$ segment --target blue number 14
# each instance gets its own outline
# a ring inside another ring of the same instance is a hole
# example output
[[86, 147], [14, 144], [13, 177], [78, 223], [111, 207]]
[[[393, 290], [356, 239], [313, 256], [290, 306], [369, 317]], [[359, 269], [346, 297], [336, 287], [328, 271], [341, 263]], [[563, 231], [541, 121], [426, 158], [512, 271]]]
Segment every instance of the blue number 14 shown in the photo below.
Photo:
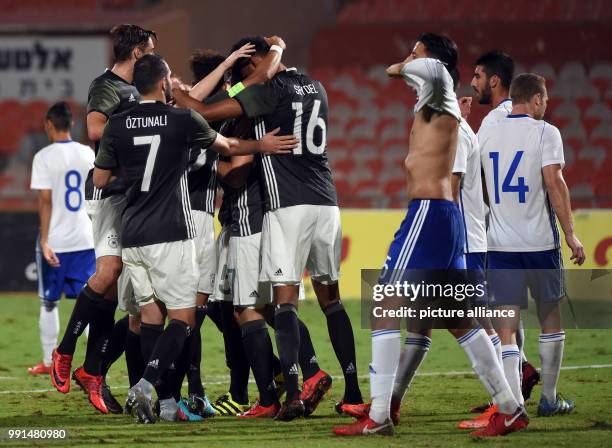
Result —
[[[518, 193], [519, 199], [519, 203], [526, 203], [526, 194], [529, 190], [529, 188], [525, 183], [525, 177], [517, 177], [517, 184], [513, 185], [511, 183], [523, 155], [524, 151], [517, 151], [514, 157], [502, 184], [502, 192], [513, 192]], [[493, 162], [493, 176], [495, 201], [496, 205], [500, 203], [499, 182], [499, 152], [490, 152], [489, 155]]]

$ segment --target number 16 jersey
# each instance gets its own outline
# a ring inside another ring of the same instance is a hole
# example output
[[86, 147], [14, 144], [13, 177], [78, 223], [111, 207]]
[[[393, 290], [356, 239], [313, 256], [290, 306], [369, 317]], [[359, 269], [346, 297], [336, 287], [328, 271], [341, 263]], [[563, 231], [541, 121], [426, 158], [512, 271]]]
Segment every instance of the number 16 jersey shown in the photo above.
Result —
[[511, 114], [497, 123], [486, 127], [479, 132], [478, 136], [481, 149], [481, 160], [485, 178], [490, 210], [488, 233], [488, 250], [507, 252], [532, 252], [550, 250], [560, 247], [559, 235], [554, 211], [549, 200], [544, 182], [542, 170], [545, 166], [556, 164], [564, 166], [563, 144], [559, 130], [554, 126], [542, 120], [536, 120], [526, 115]]
[[255, 121], [255, 137], [259, 139], [266, 133], [280, 127], [279, 135], [294, 135], [301, 141], [291, 154], [263, 156], [261, 164], [266, 196], [266, 211], [304, 204], [337, 206], [337, 196], [326, 152], [328, 115], [328, 105], [326, 92], [321, 83], [299, 72], [294, 68], [290, 68], [277, 74], [265, 84], [250, 86], [234, 97], [241, 105], [246, 115]]

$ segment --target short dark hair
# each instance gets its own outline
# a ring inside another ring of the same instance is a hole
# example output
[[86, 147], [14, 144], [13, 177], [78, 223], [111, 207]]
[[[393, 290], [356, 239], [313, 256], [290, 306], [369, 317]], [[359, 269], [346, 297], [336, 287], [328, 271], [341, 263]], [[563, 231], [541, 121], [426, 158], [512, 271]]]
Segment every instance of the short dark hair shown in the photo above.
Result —
[[122, 24], [114, 27], [109, 31], [113, 39], [113, 49], [115, 60], [115, 62], [121, 62], [129, 60], [134, 49], [139, 48], [144, 49], [146, 46], [150, 38], [157, 39], [156, 33], [154, 31], [145, 29], [133, 24]]
[[502, 86], [506, 89], [509, 89], [514, 75], [514, 60], [507, 54], [497, 50], [492, 50], [480, 56], [475, 63], [476, 66], [480, 65], [489, 79], [492, 75], [496, 75], [500, 78]]
[[[195, 84], [205, 77], [218, 67], [222, 63], [225, 61], [225, 57], [218, 52], [210, 49], [197, 49], [191, 56], [189, 60], [191, 69], [193, 76], [193, 84]], [[212, 93], [216, 93], [223, 85], [223, 80], [220, 80]]]
[[544, 77], [533, 73], [524, 73], [517, 76], [512, 82], [510, 88], [510, 95], [513, 104], [524, 104], [529, 102], [533, 97], [535, 95], [539, 94], [544, 95], [546, 91], [546, 81]]
[[418, 37], [417, 41], [421, 42], [425, 47], [427, 54], [439, 60], [445, 64], [454, 82], [458, 83], [459, 77], [459, 73], [457, 69], [458, 57], [458, 48], [455, 42], [451, 39], [449, 37], [432, 33], [423, 33]]
[[169, 74], [169, 69], [166, 62], [160, 55], [154, 54], [148, 54], [137, 60], [134, 66], [133, 83], [141, 95], [145, 95], [153, 92], [157, 83]]
[[[249, 43], [253, 44], [255, 51], [252, 55], [262, 56], [268, 53], [270, 49], [270, 46], [262, 36], [251, 36], [242, 38], [232, 46], [230, 53], [235, 51], [246, 44]], [[232, 83], [235, 83], [243, 79], [242, 72], [242, 68], [249, 63], [249, 58], [244, 57], [237, 60], [232, 67], [231, 73]]]
[[49, 108], [45, 116], [45, 119], [51, 122], [56, 131], [69, 131], [72, 126], [73, 116], [69, 106], [67, 103], [62, 101], [54, 104]]

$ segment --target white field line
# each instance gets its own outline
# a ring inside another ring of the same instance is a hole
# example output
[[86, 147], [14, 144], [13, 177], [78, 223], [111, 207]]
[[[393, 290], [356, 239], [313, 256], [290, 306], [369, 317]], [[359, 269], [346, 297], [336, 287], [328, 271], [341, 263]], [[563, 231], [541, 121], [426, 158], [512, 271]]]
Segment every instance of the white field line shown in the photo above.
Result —
[[[440, 376], [457, 376], [472, 375], [475, 373], [471, 371], [458, 371], [436, 372], [424, 372], [415, 374], [418, 376], [427, 376], [431, 377]], [[612, 364], [595, 364], [591, 365], [567, 366], [562, 366], [560, 370], [574, 370], [601, 369], [612, 368]], [[31, 390], [6, 390], [0, 391], [0, 395], [30, 393], [43, 393], [56, 391], [54, 389], [35, 389]], [[204, 381], [204, 385], [221, 385], [226, 384], [229, 380], [229, 376], [217, 376], [215, 381]], [[9, 380], [18, 380], [18, 377], [0, 377], [0, 379]], [[128, 389], [130, 386], [113, 386], [113, 389]], [[332, 377], [334, 381], [343, 380], [343, 376], [334, 376]], [[369, 378], [369, 375], [359, 375], [360, 380]], [[249, 383], [254, 384], [254, 380], [250, 380]]]

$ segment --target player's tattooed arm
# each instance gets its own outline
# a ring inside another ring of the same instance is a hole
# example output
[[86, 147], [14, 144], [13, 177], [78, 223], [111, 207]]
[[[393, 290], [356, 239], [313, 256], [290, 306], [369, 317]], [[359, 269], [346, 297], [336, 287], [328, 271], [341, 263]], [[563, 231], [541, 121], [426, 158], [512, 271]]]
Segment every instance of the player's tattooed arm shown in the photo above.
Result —
[[575, 234], [574, 231], [569, 191], [562, 174], [561, 164], [553, 164], [542, 167], [544, 181], [548, 195], [553, 208], [559, 220], [560, 224], [565, 236], [566, 242], [572, 253], [570, 258], [575, 264], [582, 265], [585, 260], [585, 254], [583, 246]]

